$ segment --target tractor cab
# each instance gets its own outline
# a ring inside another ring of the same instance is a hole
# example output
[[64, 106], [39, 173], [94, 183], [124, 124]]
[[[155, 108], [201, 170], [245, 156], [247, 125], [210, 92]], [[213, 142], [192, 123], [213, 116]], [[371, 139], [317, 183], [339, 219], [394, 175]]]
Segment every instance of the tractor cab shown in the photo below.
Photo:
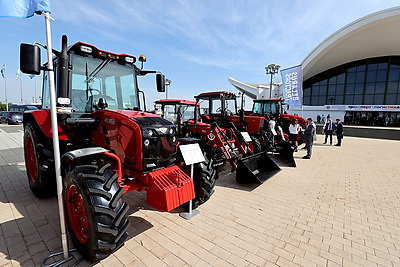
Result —
[[283, 99], [254, 99], [253, 102], [252, 115], [260, 115], [270, 119], [273, 117], [277, 118], [278, 123], [283, 129], [287, 133], [289, 125], [293, 119], [297, 119], [299, 124], [302, 128], [306, 128], [306, 121], [302, 117], [294, 115], [287, 114], [286, 109], [286, 104]]
[[284, 104], [283, 99], [255, 99], [254, 101], [253, 99], [253, 104], [252, 113], [255, 114], [259, 114], [268, 118], [276, 117], [277, 119], [279, 116], [279, 114], [283, 114], [284, 112], [284, 107], [283, 109]]
[[196, 113], [198, 118], [199, 108], [198, 110], [199, 104], [194, 101], [174, 99], [163, 99], [155, 101], [155, 112], [162, 117], [167, 120], [168, 120], [176, 125], [178, 129], [178, 135], [182, 137], [182, 127], [185, 122], [189, 122], [193, 123], [195, 118]]
[[229, 123], [229, 116], [237, 114], [237, 109], [236, 94], [224, 91], [220, 91], [216, 92], [212, 92], [202, 93], [195, 97], [196, 98], [196, 102], [200, 104], [200, 116], [203, 122], [207, 123], [216, 122], [223, 125]]

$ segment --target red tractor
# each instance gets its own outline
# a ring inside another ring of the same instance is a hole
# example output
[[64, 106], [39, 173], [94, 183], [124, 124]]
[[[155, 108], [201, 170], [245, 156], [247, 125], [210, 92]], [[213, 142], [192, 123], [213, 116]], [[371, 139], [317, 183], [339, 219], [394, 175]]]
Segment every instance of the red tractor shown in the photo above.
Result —
[[[293, 119], [297, 119], [299, 125], [304, 129], [306, 128], [306, 120], [299, 116], [288, 114], [284, 111], [284, 99], [253, 99], [253, 106], [252, 110], [251, 115], [260, 115], [270, 119], [273, 117], [275, 117], [277, 121], [277, 126], [281, 126], [284, 133], [288, 134], [289, 129], [289, 125]], [[299, 133], [298, 140], [299, 145], [303, 142], [303, 138], [302, 133]]]
[[[227, 163], [231, 165], [231, 171], [236, 171], [236, 181], [241, 184], [248, 183], [262, 183], [281, 169], [266, 154], [261, 152], [258, 146], [250, 139], [245, 138], [246, 133], [240, 132], [228, 118], [231, 113], [236, 112], [236, 95], [225, 92], [212, 92], [210, 93], [204, 93], [196, 96], [196, 102], [184, 100], [162, 100], [156, 101], [156, 105], [160, 105], [164, 118], [170, 117], [171, 121], [181, 126], [182, 131], [180, 133], [184, 140], [190, 138], [196, 140], [200, 145], [207, 159], [212, 165], [212, 167], [220, 172], [223, 166]], [[200, 106], [202, 111], [200, 116], [199, 111]], [[262, 120], [258, 117], [255, 117], [256, 120]]]
[[276, 152], [292, 166], [296, 166], [293, 154], [295, 148], [288, 143], [283, 137], [284, 133], [280, 133], [280, 138], [272, 138], [269, 126], [269, 121], [268, 117], [250, 114], [252, 112], [244, 112], [243, 107], [237, 113], [237, 96], [233, 93], [222, 91], [224, 92], [212, 92], [201, 94], [196, 98], [202, 100], [207, 100], [208, 106], [202, 109], [204, 115], [201, 116], [203, 122], [209, 123], [215, 121], [220, 124], [228, 126], [239, 132], [246, 132], [250, 135], [251, 141], [250, 143], [253, 147], [254, 152]]
[[198, 110], [199, 104], [194, 101], [173, 99], [162, 99], [154, 102], [155, 104], [155, 108], [156, 114], [160, 115], [164, 118], [172, 122], [177, 126], [178, 130], [178, 136], [182, 137], [182, 136], [186, 135], [181, 131], [184, 131], [184, 123], [190, 120], [194, 120], [195, 114]]
[[[63, 35], [61, 52], [53, 50], [56, 79], [57, 113], [61, 160], [61, 170], [63, 181], [63, 193], [67, 224], [73, 243], [85, 259], [94, 262], [106, 257], [122, 245], [127, 237], [126, 231], [129, 224], [127, 217], [128, 205], [122, 200], [122, 195], [131, 191], [147, 191], [147, 204], [163, 211], [169, 211], [195, 198], [194, 181], [179, 167], [182, 163], [177, 164], [177, 130], [175, 125], [157, 115], [140, 111], [139, 90], [137, 77], [156, 72], [157, 90], [161, 92], [165, 90], [164, 75], [155, 71], [148, 71], [138, 68], [135, 64], [136, 58], [130, 55], [110, 53], [88, 44], [79, 42], [67, 48], [67, 37]], [[24, 144], [25, 160], [30, 188], [37, 197], [43, 198], [55, 195], [56, 187], [50, 112], [50, 99], [46, 64], [41, 67], [40, 50], [37, 45], [21, 44], [21, 71], [28, 74], [40, 74], [41, 69], [45, 70], [44, 75], [42, 102], [42, 109], [24, 113]], [[201, 201], [206, 200], [202, 194]], [[144, 57], [138, 59], [143, 62]]]

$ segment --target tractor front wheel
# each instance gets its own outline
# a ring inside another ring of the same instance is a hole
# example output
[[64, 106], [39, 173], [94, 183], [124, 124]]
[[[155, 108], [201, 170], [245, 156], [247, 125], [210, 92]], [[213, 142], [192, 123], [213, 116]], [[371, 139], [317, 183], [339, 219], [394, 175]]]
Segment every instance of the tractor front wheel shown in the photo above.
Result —
[[126, 232], [129, 224], [126, 214], [129, 208], [127, 204], [122, 201], [123, 188], [118, 185], [118, 175], [111, 168], [111, 164], [107, 164], [100, 166], [94, 165], [79, 165], [74, 167], [71, 171], [67, 172], [64, 181], [64, 202], [67, 218], [67, 223], [72, 240], [76, 248], [87, 261], [96, 262], [106, 257], [123, 245], [128, 235]]
[[210, 161], [205, 154], [205, 162], [198, 163], [194, 165], [194, 178], [193, 176], [195, 192], [195, 197], [192, 201], [192, 208], [194, 209], [207, 201], [211, 196], [214, 192], [214, 188], [218, 177], [217, 171], [213, 168], [211, 160]]

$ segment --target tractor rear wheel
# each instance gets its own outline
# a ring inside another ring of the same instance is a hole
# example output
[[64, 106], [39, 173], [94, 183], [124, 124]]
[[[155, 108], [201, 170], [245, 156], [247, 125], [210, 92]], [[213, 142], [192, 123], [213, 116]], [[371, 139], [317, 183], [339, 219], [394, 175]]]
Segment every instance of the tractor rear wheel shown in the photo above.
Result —
[[79, 165], [74, 167], [71, 171], [67, 172], [64, 181], [64, 203], [66, 210], [68, 228], [74, 244], [76, 248], [87, 261], [96, 262], [106, 257], [123, 245], [128, 235], [126, 232], [129, 224], [126, 214], [129, 208], [127, 203], [123, 203], [122, 196], [124, 189], [120, 187], [117, 180], [119, 176], [111, 168], [110, 163], [103, 166], [91, 165]]
[[195, 192], [195, 197], [192, 201], [192, 208], [194, 209], [207, 201], [211, 196], [214, 192], [214, 188], [218, 177], [217, 171], [213, 168], [212, 161], [208, 159], [205, 154], [205, 162], [198, 163], [194, 165], [194, 178], [193, 176]]
[[29, 122], [25, 125], [24, 134], [24, 150], [26, 170], [31, 191], [39, 198], [48, 198], [56, 195], [56, 185], [54, 161], [52, 151], [48, 149], [52, 147], [51, 140], [45, 137], [40, 131], [39, 127], [35, 123]]

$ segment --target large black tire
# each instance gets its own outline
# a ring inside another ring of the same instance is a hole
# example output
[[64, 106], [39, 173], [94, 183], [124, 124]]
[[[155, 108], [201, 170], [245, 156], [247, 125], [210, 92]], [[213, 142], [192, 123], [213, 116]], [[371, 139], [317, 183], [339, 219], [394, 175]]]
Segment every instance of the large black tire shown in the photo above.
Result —
[[256, 153], [260, 153], [262, 150], [262, 148], [260, 142], [257, 137], [253, 136], [250, 136], [250, 138], [251, 138], [254, 149], [253, 151], [256, 155]]
[[124, 189], [119, 186], [116, 172], [112, 170], [110, 164], [106, 164], [100, 168], [96, 165], [79, 165], [74, 167], [72, 171], [67, 172], [64, 181], [64, 203], [66, 210], [68, 228], [73, 242], [76, 248], [82, 255], [87, 260], [93, 263], [103, 259], [122, 246], [128, 236], [126, 232], [129, 224], [126, 214], [129, 208], [128, 204], [123, 202], [122, 197]]
[[24, 128], [24, 150], [26, 170], [31, 191], [39, 198], [48, 198], [56, 195], [56, 186], [55, 171], [52, 147], [52, 140], [43, 135], [38, 126], [31, 122], [27, 122]]
[[[195, 197], [192, 201], [192, 208], [194, 209], [198, 207], [210, 199], [211, 195], [214, 193], [214, 189], [218, 175], [217, 171], [213, 167], [212, 160], [210, 160], [205, 156], [205, 162], [198, 163], [194, 165], [193, 176], [194, 185], [195, 193]], [[185, 171], [190, 175], [190, 168], [188, 167]], [[188, 202], [183, 205], [186, 208], [188, 208], [189, 202]]]

